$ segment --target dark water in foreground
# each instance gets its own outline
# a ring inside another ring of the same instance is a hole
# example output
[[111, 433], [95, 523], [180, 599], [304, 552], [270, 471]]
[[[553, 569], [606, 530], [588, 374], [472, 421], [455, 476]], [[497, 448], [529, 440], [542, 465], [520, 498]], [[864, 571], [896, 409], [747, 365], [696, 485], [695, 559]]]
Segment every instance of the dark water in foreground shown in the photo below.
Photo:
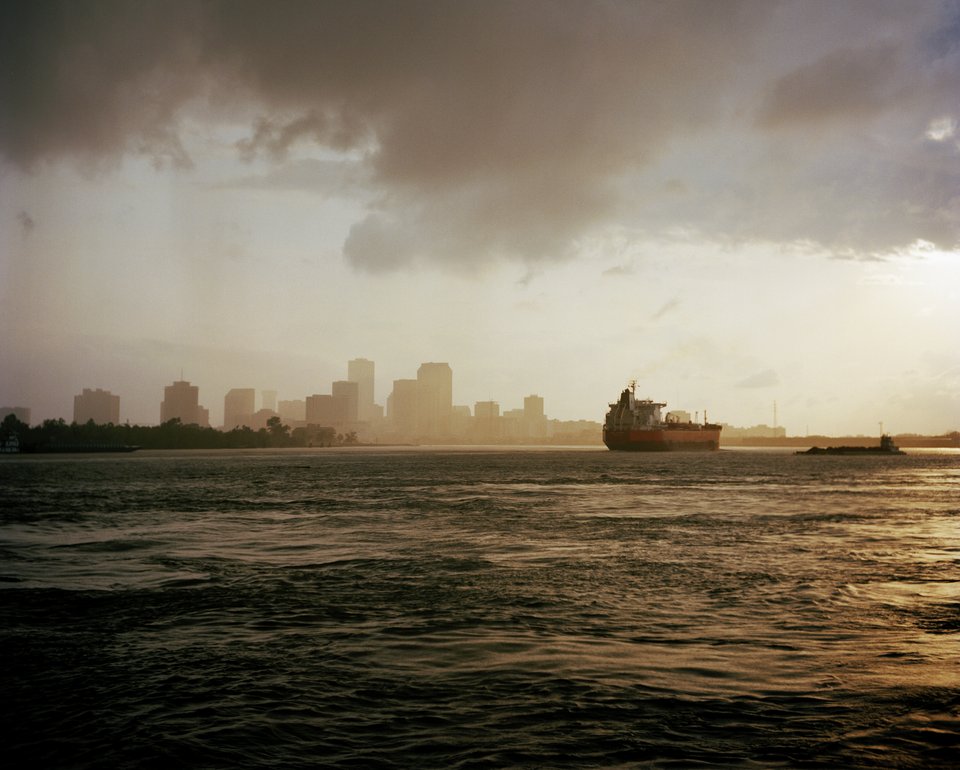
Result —
[[264, 453], [140, 453], [128, 456], [3, 458], [0, 462], [0, 715], [4, 766], [57, 767], [951, 767], [960, 763], [960, 454], [914, 452], [905, 457], [800, 457], [785, 453], [726, 451], [704, 455], [628, 455], [598, 451], [437, 451], [409, 449]]

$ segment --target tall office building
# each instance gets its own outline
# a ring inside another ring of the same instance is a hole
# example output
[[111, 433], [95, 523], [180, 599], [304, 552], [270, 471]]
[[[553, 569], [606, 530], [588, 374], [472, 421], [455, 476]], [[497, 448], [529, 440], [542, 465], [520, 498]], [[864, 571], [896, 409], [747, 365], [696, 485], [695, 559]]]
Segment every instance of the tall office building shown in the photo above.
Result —
[[303, 422], [306, 420], [306, 404], [304, 399], [296, 399], [294, 400], [279, 400], [278, 408], [279, 415], [283, 421]]
[[409, 438], [413, 436], [417, 427], [417, 405], [418, 381], [411, 379], [401, 379], [393, 381], [393, 389], [388, 399], [387, 408], [387, 418], [396, 433], [403, 437]]
[[358, 420], [371, 423], [375, 418], [374, 372], [375, 368], [374, 362], [364, 358], [349, 360], [347, 380], [358, 384]]
[[161, 404], [160, 415], [161, 424], [177, 417], [184, 424], [196, 424], [206, 428], [209, 422], [208, 415], [208, 410], [198, 404], [199, 388], [186, 381], [175, 381], [174, 383], [164, 388], [164, 399]]
[[532, 420], [540, 419], [544, 417], [544, 401], [542, 397], [534, 394], [525, 397], [523, 411], [525, 419]]
[[224, 414], [223, 429], [227, 432], [238, 427], [251, 426], [253, 415], [255, 411], [255, 388], [240, 388], [229, 390], [224, 399]]
[[455, 438], [463, 438], [469, 436], [473, 428], [473, 418], [470, 407], [466, 405], [454, 405], [452, 411], [450, 429], [451, 436]]
[[493, 440], [500, 437], [500, 408], [498, 403], [494, 401], [485, 401], [483, 402], [476, 402], [474, 408], [474, 423], [476, 436], [481, 440]]
[[452, 371], [448, 363], [430, 363], [422, 363], [417, 372], [418, 391], [417, 396], [417, 433], [422, 437], [441, 437], [449, 435], [453, 408], [452, 389]]
[[263, 409], [270, 410], [276, 412], [277, 410], [277, 390], [262, 390], [261, 397], [262, 402], [261, 407]]
[[547, 423], [544, 408], [544, 399], [540, 396], [535, 394], [524, 397], [523, 418], [525, 436], [531, 438], [542, 438], [546, 436]]
[[99, 389], [93, 390], [84, 387], [81, 394], [74, 396], [73, 422], [80, 424], [84, 424], [91, 420], [96, 424], [119, 424], [119, 397], [107, 391]]
[[8, 416], [13, 415], [20, 422], [29, 425], [31, 417], [31, 410], [27, 407], [0, 407], [0, 422]]
[[354, 381], [336, 381], [332, 383], [332, 394], [334, 398], [342, 398], [345, 402], [345, 408], [344, 421], [350, 423], [356, 423], [359, 419], [358, 415], [359, 397], [359, 383]]
[[348, 422], [347, 413], [349, 406], [349, 400], [345, 397], [326, 394], [314, 394], [305, 398], [305, 420], [307, 424], [324, 427], [342, 427]]

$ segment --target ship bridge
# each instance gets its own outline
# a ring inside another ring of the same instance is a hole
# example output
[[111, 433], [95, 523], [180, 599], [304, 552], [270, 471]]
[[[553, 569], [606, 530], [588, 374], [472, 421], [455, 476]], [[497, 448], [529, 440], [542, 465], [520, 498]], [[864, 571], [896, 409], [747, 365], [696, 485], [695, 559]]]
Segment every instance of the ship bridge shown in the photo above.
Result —
[[632, 387], [623, 391], [618, 402], [611, 404], [605, 420], [605, 427], [609, 430], [627, 430], [639, 428], [652, 428], [662, 424], [661, 409], [667, 404], [645, 399], [636, 399]]

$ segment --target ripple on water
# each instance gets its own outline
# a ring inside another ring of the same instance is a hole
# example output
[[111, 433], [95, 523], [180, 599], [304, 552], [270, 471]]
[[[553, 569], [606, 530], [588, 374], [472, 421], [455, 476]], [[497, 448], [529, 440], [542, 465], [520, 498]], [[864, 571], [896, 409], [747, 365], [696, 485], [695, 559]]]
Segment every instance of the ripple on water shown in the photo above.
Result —
[[0, 463], [0, 476], [14, 503], [0, 512], [0, 659], [5, 691], [0, 719], [17, 726], [4, 759], [33, 766], [458, 767], [525, 766], [950, 767], [960, 748], [960, 698], [956, 646], [960, 623], [960, 569], [955, 540], [959, 474], [938, 456], [913, 457], [896, 468], [867, 459], [811, 464], [808, 458], [747, 452], [655, 457], [596, 452], [449, 452], [395, 451], [251, 456], [228, 454]]

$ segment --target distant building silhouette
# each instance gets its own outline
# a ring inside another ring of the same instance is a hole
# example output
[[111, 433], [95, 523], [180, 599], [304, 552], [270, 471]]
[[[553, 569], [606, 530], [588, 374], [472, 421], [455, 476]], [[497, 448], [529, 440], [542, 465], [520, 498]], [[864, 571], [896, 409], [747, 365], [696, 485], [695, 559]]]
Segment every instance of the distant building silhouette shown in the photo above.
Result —
[[336, 399], [344, 399], [344, 423], [356, 423], [359, 418], [359, 383], [355, 381], [336, 381], [332, 383], [332, 396]]
[[373, 422], [377, 416], [375, 408], [375, 366], [374, 362], [364, 358], [359, 358], [348, 361], [347, 380], [358, 384], [358, 420], [365, 422]]
[[252, 430], [257, 431], [261, 429], [266, 429], [269, 419], [280, 416], [275, 410], [262, 408], [251, 415], [247, 424]]
[[482, 441], [490, 441], [498, 439], [501, 433], [500, 416], [500, 407], [498, 402], [494, 401], [475, 402], [474, 411], [474, 419], [475, 437]]
[[224, 399], [224, 413], [223, 430], [228, 431], [244, 426], [251, 427], [252, 417], [255, 411], [255, 403], [256, 391], [252, 388], [241, 388], [229, 390]]
[[306, 398], [306, 423], [313, 426], [343, 428], [348, 421], [347, 416], [350, 400], [343, 396], [337, 396], [325, 394], [314, 394]]
[[108, 391], [100, 389], [92, 390], [85, 387], [81, 393], [74, 397], [73, 421], [79, 424], [84, 424], [91, 420], [96, 424], [119, 424], [120, 398]]
[[413, 436], [417, 427], [417, 407], [418, 381], [411, 379], [393, 380], [393, 389], [388, 399], [387, 408], [387, 418], [391, 425], [394, 432], [400, 437], [409, 438]]
[[524, 418], [524, 411], [521, 407], [516, 409], [504, 410], [500, 416], [499, 423], [499, 439], [513, 443], [521, 443], [525, 441], [529, 438], [526, 422]]
[[261, 399], [262, 401], [261, 408], [277, 412], [277, 390], [261, 390]]
[[0, 407], [0, 422], [9, 415], [14, 415], [19, 422], [29, 425], [31, 417], [31, 412], [30, 408], [24, 407]]
[[756, 425], [749, 427], [735, 427], [722, 422], [723, 428], [723, 438], [727, 439], [774, 438], [786, 438], [786, 428], [778, 426], [772, 427], [765, 424]]
[[456, 438], [464, 438], [470, 435], [473, 424], [473, 418], [470, 407], [465, 405], [454, 405], [452, 411], [450, 427], [451, 435]]
[[186, 381], [175, 381], [174, 383], [164, 388], [164, 399], [161, 404], [160, 415], [161, 424], [173, 419], [178, 419], [184, 424], [194, 424], [204, 427], [209, 427], [209, 413], [207, 409], [199, 405], [199, 388]]
[[538, 395], [532, 394], [524, 398], [523, 417], [523, 426], [524, 438], [543, 439], [547, 434], [547, 421], [544, 409], [544, 398]]
[[306, 402], [302, 399], [296, 400], [280, 400], [278, 403], [278, 412], [282, 420], [296, 423], [306, 421]]
[[439, 363], [429, 362], [421, 364], [417, 373], [417, 434], [424, 438], [436, 438], [448, 436], [450, 432], [450, 426], [453, 409], [452, 380], [452, 371], [448, 363]]

